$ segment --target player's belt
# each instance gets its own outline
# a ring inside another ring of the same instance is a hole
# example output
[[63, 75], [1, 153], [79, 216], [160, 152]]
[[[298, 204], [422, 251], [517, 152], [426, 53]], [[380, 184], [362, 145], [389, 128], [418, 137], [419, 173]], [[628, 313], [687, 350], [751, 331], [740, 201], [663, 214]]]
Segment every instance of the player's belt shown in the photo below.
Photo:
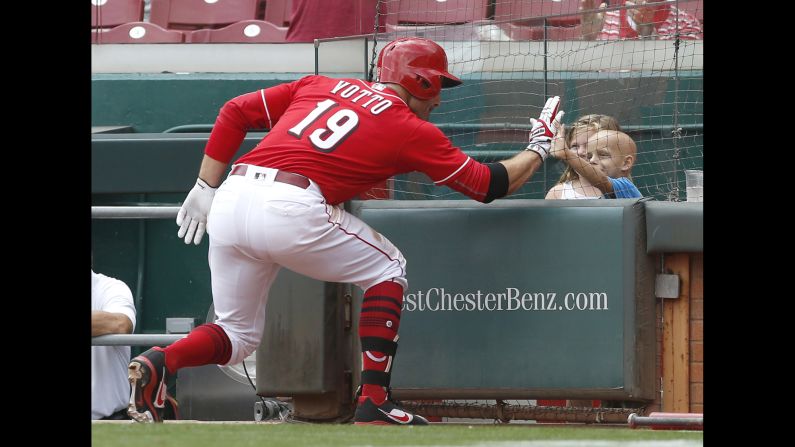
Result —
[[[279, 170], [275, 176], [274, 181], [289, 184], [304, 189], [309, 188], [310, 182], [308, 178], [301, 175]], [[248, 170], [248, 165], [243, 164], [241, 165], [237, 165], [232, 168], [230, 175], [240, 175], [245, 176]], [[262, 173], [255, 173], [255, 178], [257, 178]], [[264, 174], [262, 174], [262, 178], [264, 178]]]

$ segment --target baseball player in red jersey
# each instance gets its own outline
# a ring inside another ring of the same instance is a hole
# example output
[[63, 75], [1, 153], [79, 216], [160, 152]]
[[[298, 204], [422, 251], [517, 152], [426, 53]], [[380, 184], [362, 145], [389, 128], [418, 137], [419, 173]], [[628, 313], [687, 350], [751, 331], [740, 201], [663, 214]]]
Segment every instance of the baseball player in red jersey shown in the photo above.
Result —
[[[354, 420], [356, 424], [426, 425], [427, 419], [405, 411], [389, 398], [390, 374], [397, 345], [403, 295], [407, 286], [405, 258], [389, 240], [343, 209], [342, 203], [395, 175], [418, 170], [428, 175], [438, 185], [446, 185], [476, 200], [486, 203], [519, 189], [543, 163], [564, 112], [558, 112], [559, 97], [550, 98], [531, 130], [529, 147], [508, 160], [487, 164], [479, 163], [454, 146], [439, 129], [427, 121], [432, 110], [440, 104], [440, 90], [463, 82], [447, 71], [447, 55], [438, 44], [423, 38], [402, 38], [385, 45], [378, 58], [378, 82], [313, 76], [235, 97], [221, 108], [206, 147], [198, 178], [177, 215], [178, 235], [187, 243], [199, 244], [206, 229], [209, 236], [209, 258], [216, 323], [198, 326], [189, 335], [164, 349], [156, 346], [131, 360], [128, 372], [132, 387], [129, 415], [140, 422], [161, 421], [168, 377], [182, 367], [210, 364], [237, 364], [255, 351], [261, 340], [269, 288], [282, 267], [322, 281], [357, 284], [364, 292], [359, 328], [362, 351], [361, 383]], [[223, 174], [249, 129], [268, 128], [269, 132], [256, 147], [236, 161], [225, 180]]]

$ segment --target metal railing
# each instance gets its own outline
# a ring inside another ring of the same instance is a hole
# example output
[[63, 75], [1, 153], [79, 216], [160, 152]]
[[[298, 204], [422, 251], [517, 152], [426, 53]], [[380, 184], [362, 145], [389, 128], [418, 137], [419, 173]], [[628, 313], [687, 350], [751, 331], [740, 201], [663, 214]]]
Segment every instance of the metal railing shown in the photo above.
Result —
[[179, 206], [92, 206], [91, 214], [92, 218], [105, 219], [146, 219], [175, 218], [180, 208]]
[[162, 346], [169, 345], [185, 337], [188, 334], [110, 334], [106, 335], [92, 337], [92, 346]]

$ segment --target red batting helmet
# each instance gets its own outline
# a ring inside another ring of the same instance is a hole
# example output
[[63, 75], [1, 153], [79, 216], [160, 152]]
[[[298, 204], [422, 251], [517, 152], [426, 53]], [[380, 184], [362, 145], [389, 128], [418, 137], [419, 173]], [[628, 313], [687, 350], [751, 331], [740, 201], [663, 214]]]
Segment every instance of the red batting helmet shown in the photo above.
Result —
[[447, 71], [447, 58], [444, 49], [433, 41], [423, 38], [409, 37], [395, 40], [389, 43], [381, 50], [377, 64], [378, 82], [384, 83], [389, 82], [398, 84], [404, 87], [415, 97], [425, 100], [433, 98], [438, 95], [441, 89], [460, 85], [462, 81]]

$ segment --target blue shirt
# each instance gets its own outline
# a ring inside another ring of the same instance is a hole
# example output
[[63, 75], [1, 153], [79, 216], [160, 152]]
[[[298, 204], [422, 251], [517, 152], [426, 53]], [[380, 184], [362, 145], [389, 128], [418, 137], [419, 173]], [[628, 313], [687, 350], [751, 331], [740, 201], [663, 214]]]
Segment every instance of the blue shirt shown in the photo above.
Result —
[[608, 178], [612, 185], [613, 189], [613, 193], [609, 193], [604, 195], [605, 198], [614, 198], [618, 199], [625, 198], [639, 198], [643, 197], [635, 185], [627, 178], [623, 177], [616, 179], [608, 177]]

